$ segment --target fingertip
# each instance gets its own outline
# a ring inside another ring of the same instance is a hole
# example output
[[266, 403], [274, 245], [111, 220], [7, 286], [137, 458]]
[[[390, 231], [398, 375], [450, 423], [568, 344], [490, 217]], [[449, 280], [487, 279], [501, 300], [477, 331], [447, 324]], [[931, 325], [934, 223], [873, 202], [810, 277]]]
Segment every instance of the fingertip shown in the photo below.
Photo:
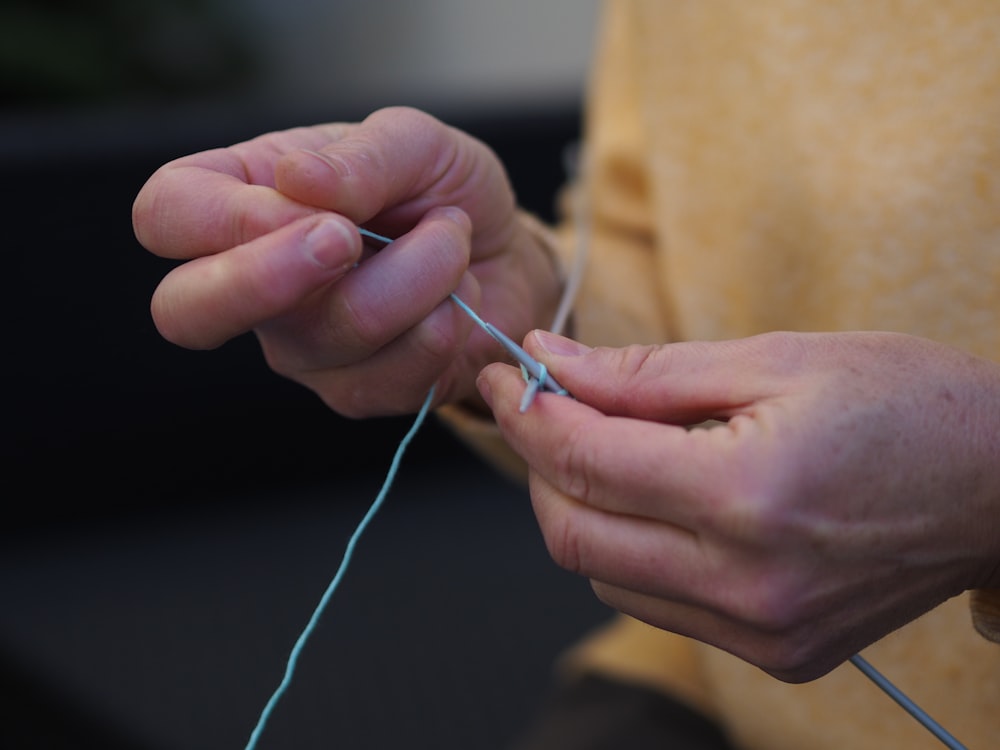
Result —
[[523, 378], [517, 368], [501, 362], [494, 362], [485, 366], [480, 372], [476, 380], [477, 389], [492, 411], [496, 414], [499, 407], [501, 412], [506, 411], [508, 406], [511, 412], [517, 412], [520, 402], [524, 384]]
[[[157, 332], [168, 342], [187, 349], [205, 351], [217, 348], [227, 341], [228, 335], [217, 335], [207, 327], [198, 326], [192, 322], [188, 307], [191, 301], [190, 296], [185, 294], [183, 287], [179, 289], [173, 278], [183, 275], [187, 269], [182, 266], [168, 273], [156, 288], [150, 300], [150, 314]], [[189, 263], [196, 265], [204, 263], [196, 260]]]
[[451, 206], [431, 208], [411, 231], [422, 235], [425, 241], [432, 243], [440, 249], [460, 250], [463, 269], [467, 268], [471, 252], [472, 222], [465, 210]]
[[476, 386], [481, 396], [491, 410], [493, 410], [493, 394], [490, 371], [496, 365], [487, 365], [478, 375], [476, 381]]
[[360, 235], [354, 225], [343, 217], [327, 214], [313, 220], [313, 226], [307, 230], [303, 237], [302, 248], [308, 260], [322, 269], [345, 272], [356, 264], [360, 258], [362, 245]]

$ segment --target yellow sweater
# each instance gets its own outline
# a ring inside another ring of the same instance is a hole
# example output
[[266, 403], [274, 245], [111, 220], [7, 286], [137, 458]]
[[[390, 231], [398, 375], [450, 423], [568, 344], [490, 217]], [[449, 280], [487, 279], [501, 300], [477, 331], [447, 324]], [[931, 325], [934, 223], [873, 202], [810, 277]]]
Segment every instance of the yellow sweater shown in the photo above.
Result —
[[[586, 120], [587, 166], [586, 192], [591, 256], [574, 317], [574, 336], [588, 343], [606, 345], [740, 337], [771, 330], [896, 330], [944, 341], [1000, 362], [1000, 4], [993, 0], [864, 0], [822, 3], [793, 0], [612, 0], [605, 9]], [[667, 690], [721, 720], [738, 746], [750, 750], [936, 749], [942, 745], [848, 664], [806, 685], [787, 685], [718, 650], [621, 617], [567, 654], [567, 667], [599, 669]], [[975, 633], [965, 596], [948, 602], [866, 650], [867, 659], [973, 750], [1000, 748], [1000, 646]], [[466, 427], [474, 443], [490, 442], [489, 431]], [[561, 232], [568, 252], [576, 246], [571, 225]]]

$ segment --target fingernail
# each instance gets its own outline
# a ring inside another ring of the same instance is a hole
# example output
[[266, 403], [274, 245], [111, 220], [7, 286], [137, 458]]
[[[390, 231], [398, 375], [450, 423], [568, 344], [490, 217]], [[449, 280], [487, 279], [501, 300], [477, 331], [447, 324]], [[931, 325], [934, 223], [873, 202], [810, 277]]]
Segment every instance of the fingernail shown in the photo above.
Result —
[[332, 218], [323, 218], [314, 227], [307, 232], [304, 238], [304, 249], [308, 257], [318, 266], [325, 269], [343, 268], [353, 265], [356, 260], [352, 251], [355, 241], [352, 231], [342, 222]]
[[570, 357], [581, 356], [593, 350], [592, 348], [574, 340], [549, 332], [540, 330], [533, 333], [535, 340], [539, 347], [549, 354], [556, 356], [566, 356]]

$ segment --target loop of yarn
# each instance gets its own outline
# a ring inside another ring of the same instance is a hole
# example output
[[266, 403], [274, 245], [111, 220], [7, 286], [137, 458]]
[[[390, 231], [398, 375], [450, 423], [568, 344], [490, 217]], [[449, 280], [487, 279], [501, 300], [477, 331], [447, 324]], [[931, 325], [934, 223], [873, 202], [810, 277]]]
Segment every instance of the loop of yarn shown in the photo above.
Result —
[[540, 372], [537, 378], [533, 377], [528, 371], [526, 367], [522, 365], [521, 368], [522, 375], [526, 382], [527, 386], [521, 400], [519, 407], [520, 414], [526, 412], [534, 400], [537, 394], [544, 386], [548, 377], [547, 367], [542, 363], [540, 363]]

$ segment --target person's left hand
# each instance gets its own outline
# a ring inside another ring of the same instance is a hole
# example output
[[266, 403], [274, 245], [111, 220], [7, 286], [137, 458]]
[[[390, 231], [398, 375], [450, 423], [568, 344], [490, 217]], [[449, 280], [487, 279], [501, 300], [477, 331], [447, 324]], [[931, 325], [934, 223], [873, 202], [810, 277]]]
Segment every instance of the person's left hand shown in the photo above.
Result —
[[[509, 444], [529, 463], [532, 503], [550, 552], [557, 563], [592, 580], [597, 595], [610, 606], [652, 624], [721, 647], [787, 682], [817, 678], [869, 644], [965, 589], [1000, 585], [1000, 366], [921, 338], [883, 333], [771, 334], [736, 341], [593, 350], [554, 335], [533, 333], [525, 345], [576, 398], [541, 394], [524, 414], [517, 411], [524, 384], [519, 371], [498, 363], [483, 370], [478, 384]], [[720, 420], [715, 426], [690, 427], [708, 420]]]

